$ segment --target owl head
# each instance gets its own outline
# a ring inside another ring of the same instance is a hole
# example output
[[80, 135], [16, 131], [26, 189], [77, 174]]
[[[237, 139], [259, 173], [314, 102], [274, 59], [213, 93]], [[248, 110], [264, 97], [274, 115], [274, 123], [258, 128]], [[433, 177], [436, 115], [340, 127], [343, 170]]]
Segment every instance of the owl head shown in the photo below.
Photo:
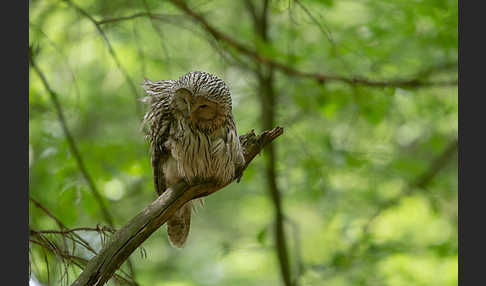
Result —
[[222, 126], [227, 119], [232, 116], [232, 106], [231, 97], [229, 89], [223, 80], [209, 73], [196, 71], [188, 73], [182, 76], [173, 84], [171, 92], [171, 108], [175, 113], [179, 120], [185, 120], [190, 124], [199, 129], [212, 131]]

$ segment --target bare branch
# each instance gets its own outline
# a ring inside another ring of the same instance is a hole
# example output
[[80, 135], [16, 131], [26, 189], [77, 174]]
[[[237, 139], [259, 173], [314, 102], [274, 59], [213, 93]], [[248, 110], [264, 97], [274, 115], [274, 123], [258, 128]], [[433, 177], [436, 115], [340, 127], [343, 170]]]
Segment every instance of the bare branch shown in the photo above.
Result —
[[169, 22], [170, 21], [179, 21], [183, 19], [188, 18], [187, 17], [183, 15], [169, 14], [153, 13], [149, 11], [145, 12], [140, 12], [127, 16], [117, 17], [104, 19], [102, 20], [96, 21], [97, 24], [101, 26], [106, 24], [120, 22], [130, 20], [137, 18], [146, 17], [152, 20], [160, 20]]
[[148, 17], [150, 18], [151, 16], [149, 12], [140, 12], [129, 16], [125, 16], [113, 18], [104, 19], [99, 21], [95, 21], [96, 23], [96, 25], [101, 25], [110, 23], [123, 21], [143, 17]]
[[[416, 76], [406, 79], [373, 80], [360, 77], [347, 77], [329, 74], [324, 74], [316, 72], [305, 72], [284, 64], [278, 62], [262, 55], [251, 48], [240, 43], [229, 36], [221, 32], [209, 24], [201, 15], [189, 10], [188, 14], [206, 30], [215, 40], [223, 42], [232, 47], [242, 54], [250, 58], [259, 63], [273, 67], [290, 76], [305, 78], [316, 80], [320, 83], [332, 81], [338, 81], [350, 84], [374, 87], [400, 87], [409, 88], [432, 87], [449, 87], [457, 86], [459, 80], [453, 80], [429, 82], [422, 80], [424, 72], [420, 72]], [[164, 21], [173, 24], [176, 19], [180, 15], [175, 15], [152, 13], [141, 12], [132, 15], [98, 21], [99, 25], [110, 23], [134, 19], [140, 17], [149, 17], [155, 20]], [[432, 69], [427, 69], [428, 74]], [[179, 0], [169, 0], [174, 2]]]
[[[52, 241], [46, 239], [46, 238], [42, 238], [39, 240], [33, 239], [29, 239], [29, 242], [41, 246], [43, 250], [47, 250], [58, 257], [59, 257], [65, 262], [73, 264], [82, 270], [86, 267], [88, 260], [78, 256], [68, 253], [60, 248]], [[128, 285], [134, 285], [134, 286], [138, 285], [134, 280], [125, 278], [118, 274], [113, 274], [114, 278], [118, 281]], [[49, 275], [49, 269], [47, 263], [47, 270]]]
[[31, 228], [30, 231], [32, 233], [54, 234], [65, 234], [79, 231], [83, 231], [106, 232], [114, 233], [115, 231], [112, 227], [106, 226], [95, 227], [97, 228], [89, 227], [81, 227], [69, 229], [55, 230], [35, 230]]
[[113, 225], [113, 220], [108, 210], [103, 201], [103, 199], [86, 168], [83, 160], [73, 137], [67, 125], [61, 104], [56, 93], [52, 89], [49, 84], [45, 76], [36, 64], [34, 60], [34, 55], [31, 53], [29, 56], [29, 60], [31, 65], [39, 76], [53, 103], [56, 111], [57, 116], [67, 140], [69, 148], [75, 159], [79, 169], [82, 174], [99, 205], [105, 219], [111, 227]]
[[369, 235], [370, 227], [377, 217], [388, 209], [398, 204], [403, 198], [412, 194], [418, 190], [423, 189], [431, 183], [433, 179], [441, 170], [447, 166], [448, 161], [452, 158], [454, 154], [457, 154], [458, 146], [458, 142], [457, 139], [451, 141], [442, 153], [436, 158], [432, 162], [428, 169], [409, 184], [403, 192], [396, 197], [385, 202], [377, 205], [375, 211], [372, 216], [371, 215], [363, 226], [363, 230], [361, 235], [349, 248], [346, 255], [352, 260], [356, 259], [356, 253], [361, 245], [366, 241]]
[[[169, 188], [159, 197], [153, 202], [141, 211], [121, 229], [112, 235], [111, 239], [103, 248], [98, 255], [91, 259], [85, 269], [72, 285], [74, 286], [85, 285], [102, 285], [108, 281], [113, 274], [131, 254], [136, 249], [154, 232], [179, 208], [188, 201], [197, 198], [207, 196], [222, 189], [226, 186], [218, 186], [211, 183], [207, 183], [193, 186], [189, 186], [185, 181], [180, 181]], [[261, 151], [263, 147], [271, 142], [283, 133], [283, 129], [280, 126], [256, 136], [252, 131], [245, 135], [240, 136], [240, 141], [244, 149], [244, 153], [246, 165], [238, 171], [233, 180], [240, 178], [250, 162]]]
[[[114, 223], [112, 217], [105, 204], [102, 197], [97, 188], [86, 167], [73, 137], [67, 125], [64, 115], [63, 110], [57, 95], [50, 86], [45, 76], [36, 64], [32, 51], [29, 51], [29, 62], [41, 79], [44, 86], [48, 92], [55, 107], [57, 116], [68, 142], [68, 145], [84, 178], [88, 184], [89, 188], [97, 201], [104, 218], [109, 225], [113, 227]], [[128, 265], [132, 276], [136, 276], [131, 261], [128, 261]], [[77, 238], [84, 243], [87, 248], [93, 250], [86, 241], [76, 234]]]
[[331, 30], [324, 23], [324, 25], [320, 23], [317, 19], [305, 5], [299, 0], [294, 0], [294, 1], [304, 12], [319, 29], [324, 36], [326, 37], [330, 44], [332, 49], [332, 52], [346, 70], [347, 72], [352, 73], [352, 69], [345, 60], [341, 57], [336, 45], [336, 44], [332, 36]]
[[299, 1], [301, 0], [294, 0], [294, 1], [308, 16], [314, 24], [318, 27], [321, 32], [327, 39], [330, 43], [332, 47], [334, 52], [337, 53], [337, 51], [335, 43], [332, 37], [332, 35], [330, 31], [327, 27], [323, 27], [321, 24], [314, 16], [304, 4]]
[[144, 0], [142, 0], [144, 6], [148, 15], [152, 27], [158, 34], [160, 39], [161, 39], [160, 43], [166, 59], [166, 61], [169, 57], [169, 53], [164, 39], [163, 32], [160, 28], [160, 27], [155, 24], [148, 5], [146, 1]]
[[33, 27], [39, 31], [41, 35], [43, 35], [49, 43], [55, 50], [55, 51], [59, 53], [63, 59], [69, 72], [70, 72], [74, 87], [75, 92], [77, 97], [78, 105], [81, 95], [76, 77], [74, 72], [69, 62], [68, 58], [59, 46], [52, 40], [50, 38], [39, 26], [33, 23], [29, 22], [29, 27]]
[[453, 157], [453, 155], [457, 154], [458, 146], [458, 140], [456, 139], [451, 142], [448, 145], [442, 153], [435, 159], [427, 170], [420, 176], [414, 181], [410, 184], [411, 186], [410, 190], [418, 188], [422, 189], [429, 185], [433, 179], [443, 168], [447, 166], [447, 162]]
[[29, 200], [32, 202], [39, 208], [56, 222], [60, 228], [65, 228], [64, 224], [55, 216], [46, 208], [39, 202], [33, 198], [29, 196]]
[[[127, 72], [123, 67], [116, 54], [108, 38], [105, 33], [101, 27], [100, 23], [93, 18], [89, 13], [74, 3], [70, 0], [61, 0], [63, 1], [76, 10], [81, 14], [86, 17], [89, 21], [93, 23], [106, 44], [108, 51], [115, 62], [119, 70], [121, 71], [129, 85], [135, 98], [136, 99], [138, 98], [138, 94], [137, 89], [134, 83]], [[140, 114], [141, 110], [140, 102], [138, 100], [135, 100], [136, 104], [136, 108], [137, 114]], [[132, 17], [135, 18], [137, 17]]]
[[272, 67], [288, 75], [298, 77], [314, 79], [321, 83], [331, 81], [339, 81], [351, 84], [362, 85], [374, 87], [407, 87], [412, 88], [438, 86], [457, 86], [458, 80], [448, 81], [424, 82], [420, 78], [404, 79], [398, 79], [379, 81], [372, 80], [360, 77], [351, 78], [337, 75], [326, 74], [310, 72], [305, 72], [286, 65], [264, 56], [220, 31], [213, 26], [200, 14], [189, 8], [185, 2], [180, 0], [169, 0], [177, 7], [197, 22], [211, 35], [218, 40], [226, 43], [242, 53], [262, 64]]
[[[32, 202], [39, 208], [56, 222], [61, 229], [62, 230], [68, 229], [63, 223], [38, 201], [31, 197], [28, 199]], [[94, 254], [96, 254], [96, 251], [91, 247], [89, 243], [80, 236], [74, 232], [73, 231], [73, 235], [77, 240], [73, 239], [73, 240], [87, 249]]]
[[[73, 244], [73, 248], [71, 253], [74, 253], [74, 248], [75, 244], [79, 244], [95, 255], [98, 253], [91, 247], [89, 243], [76, 233], [78, 231], [95, 231], [104, 234], [104, 232], [108, 232], [112, 233], [116, 231], [108, 226], [98, 226], [95, 228], [83, 227], [68, 229], [55, 215], [39, 202], [31, 197], [29, 197], [30, 201], [32, 202], [39, 208], [56, 222], [61, 229], [62, 230], [34, 230], [30, 228], [30, 235], [35, 236], [45, 243], [45, 246], [49, 247], [59, 255], [60, 248], [53, 242], [45, 237], [44, 234], [58, 234], [62, 235], [64, 246], [66, 250], [62, 250], [62, 256], [70, 255], [67, 251], [68, 247], [67, 246], [66, 239], [72, 240]], [[127, 276], [131, 280], [133, 285], [137, 285], [132, 273], [131, 277], [122, 270], [120, 271]], [[65, 269], [65, 273], [67, 274], [67, 269]], [[37, 245], [41, 242], [37, 241]], [[116, 276], [114, 277], [119, 280]], [[32, 240], [29, 241], [33, 242]]]
[[[140, 17], [138, 16], [145, 16], [149, 18], [152, 26], [162, 39], [161, 43], [162, 49], [166, 58], [168, 57], [168, 51], [163, 39], [162, 30], [155, 24], [155, 20], [173, 25], [178, 28], [182, 28], [188, 30], [203, 40], [207, 41], [213, 48], [222, 58], [225, 62], [228, 61], [232, 61], [231, 65], [232, 64], [246, 70], [252, 70], [252, 68], [238, 57], [239, 54], [233, 51], [228, 49], [224, 50], [220, 45], [220, 42], [212, 38], [205, 37], [206, 35], [188, 27], [184, 27], [181, 23], [182, 18], [188, 20], [188, 17], [184, 15], [160, 14], [155, 14], [150, 11], [148, 6], [145, 0], [143, 0], [144, 5], [147, 12], [145, 13], [138, 13], [132, 16]], [[127, 17], [123, 17], [108, 19], [103, 21], [99, 21], [100, 24], [105, 23], [112, 23], [131, 19], [133, 17], [129, 16]]]

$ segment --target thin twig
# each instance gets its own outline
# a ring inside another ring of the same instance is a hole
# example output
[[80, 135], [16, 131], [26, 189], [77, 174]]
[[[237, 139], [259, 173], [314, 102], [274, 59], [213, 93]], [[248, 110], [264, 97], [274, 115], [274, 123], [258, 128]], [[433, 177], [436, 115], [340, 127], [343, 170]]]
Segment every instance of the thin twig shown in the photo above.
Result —
[[[113, 220], [93, 180], [89, 174], [72, 135], [67, 125], [62, 108], [56, 93], [51, 88], [45, 76], [36, 64], [34, 60], [34, 56], [31, 51], [29, 55], [29, 60], [31, 65], [40, 77], [54, 104], [58, 118], [68, 142], [68, 145], [73, 155], [82, 174], [99, 205], [103, 215], [108, 224], [112, 227], [113, 225]], [[88, 249], [92, 252], [96, 254], [93, 248], [80, 236], [74, 233], [75, 237]], [[132, 276], [136, 276], [131, 261], [128, 261], [128, 265]], [[56, 222], [63, 228], [67, 228], [59, 221], [56, 217]], [[40, 205], [37, 201], [36, 205]], [[51, 213], [51, 217], [55, 218]], [[45, 211], [48, 211], [44, 208]]]
[[[276, 61], [260, 54], [256, 51], [235, 40], [209, 24], [205, 18], [200, 14], [196, 13], [179, 0], [170, 0], [176, 5], [180, 4], [179, 8], [185, 12], [203, 27], [214, 39], [225, 43], [237, 50], [239, 52], [261, 64], [273, 67], [290, 76], [313, 79], [321, 83], [332, 81], [339, 81], [355, 85], [360, 85], [374, 87], [398, 87], [409, 88], [432, 87], [440, 87], [457, 86], [459, 80], [451, 80], [428, 82], [421, 80], [420, 73], [414, 77], [407, 79], [372, 80], [361, 77], [348, 77], [329, 74], [325, 74], [316, 72], [305, 72], [300, 70]], [[134, 19], [140, 17], [149, 17], [153, 19], [170, 22], [169, 18], [174, 18], [179, 15], [168, 15], [153, 13], [140, 12], [132, 15], [102, 20], [96, 22], [100, 25], [110, 23]]]
[[[30, 229], [30, 235], [39, 238], [38, 242], [44, 242], [46, 246], [57, 254], [63, 257], [72, 255], [60, 248], [52, 241], [45, 236], [45, 234], [61, 234], [63, 238], [63, 242], [66, 237], [70, 239], [74, 242], [73, 247], [77, 243], [85, 247], [95, 255], [98, 253], [92, 249], [87, 242], [85, 243], [80, 243], [75, 236], [70, 236], [74, 234], [74, 231], [83, 230], [90, 230], [99, 232], [104, 234], [104, 231], [114, 232], [114, 230], [109, 227], [102, 227], [92, 228], [83, 227], [79, 228], [60, 231], [52, 230], [39, 230], [41, 231]], [[124, 270], [120, 269], [120, 272], [126, 276], [136, 284], [135, 280], [133, 275], [128, 275]], [[66, 269], [64, 269], [66, 275], [68, 274]], [[71, 253], [74, 254], [74, 247]], [[66, 277], [67, 281], [69, 279]], [[64, 247], [67, 249], [67, 246]]]
[[60, 228], [65, 228], [64, 224], [55, 216], [46, 208], [39, 202], [33, 198], [29, 196], [29, 200], [32, 202], [39, 208], [56, 222]]
[[110, 226], [113, 226], [113, 220], [104, 202], [102, 197], [88, 172], [86, 168], [82, 157], [81, 156], [76, 143], [67, 125], [61, 104], [56, 93], [50, 86], [45, 76], [36, 63], [34, 59], [34, 55], [31, 53], [29, 56], [29, 60], [31, 65], [39, 76], [53, 103], [56, 111], [57, 116], [67, 140], [69, 148], [75, 159], [79, 169], [87, 183], [91, 191], [98, 203], [105, 219]]
[[152, 27], [158, 34], [161, 41], [159, 41], [162, 47], [163, 53], [164, 51], [165, 61], [166, 59], [166, 62], [169, 57], [169, 53], [167, 47], [166, 47], [162, 30], [156, 25], [151, 14], [151, 12], [147, 3], [145, 0], [142, 0], [145, 10], [146, 8], [146, 13], [147, 13]]
[[[192, 17], [195, 21], [200, 23], [202, 26], [215, 40], [223, 42], [234, 48], [239, 52], [261, 64], [274, 67], [284, 73], [290, 76], [313, 79], [321, 83], [332, 81], [339, 81], [355, 85], [360, 85], [374, 87], [398, 87], [409, 88], [432, 87], [449, 87], [457, 86], [459, 80], [449, 80], [430, 82], [421, 80], [423, 72], [418, 73], [417, 75], [408, 79], [373, 80], [360, 77], [348, 77], [329, 74], [325, 74], [316, 72], [305, 72], [300, 70], [276, 61], [260, 54], [254, 50], [242, 44], [210, 25], [201, 15], [196, 13], [188, 9], [187, 14]], [[177, 17], [179, 15], [175, 15], [152, 13], [141, 12], [132, 15], [102, 20], [97, 23], [101, 25], [111, 23], [128, 20], [141, 17], [150, 17], [151, 19], [163, 21], [173, 24], [175, 24], [168, 19]], [[169, 0], [177, 2], [179, 0]]]
[[[110, 232], [115, 232], [112, 228], [107, 226], [94, 228], [81, 227], [79, 228], [69, 229], [55, 216], [45, 207], [39, 202], [31, 197], [29, 199], [39, 208], [56, 222], [61, 229], [60, 231], [52, 230], [46, 230], [42, 231], [30, 230], [31, 235], [39, 236], [42, 240], [46, 238], [41, 234], [52, 233], [58, 233], [63, 234], [62, 238], [67, 250], [67, 244], [64, 239], [68, 238], [74, 241], [72, 253], [74, 253], [74, 247], [76, 243], [84, 247], [96, 256], [97, 252], [90, 246], [91, 245], [74, 231], [83, 230], [91, 230], [101, 232], [107, 231]], [[132, 280], [135, 281], [132, 271], [132, 275], [124, 274]], [[69, 234], [71, 236], [65, 236], [65, 234]], [[65, 268], [65, 273], [67, 276], [67, 271]], [[124, 273], [122, 269], [122, 273]], [[49, 240], [46, 241], [50, 242]]]
[[[141, 113], [141, 109], [140, 102], [137, 100], [138, 96], [137, 88], [127, 72], [123, 67], [115, 52], [115, 51], [110, 42], [106, 34], [101, 27], [100, 23], [93, 18], [88, 12], [77, 5], [70, 0], [60, 0], [66, 2], [70, 6], [76, 10], [82, 15], [88, 19], [96, 28], [99, 33], [103, 39], [107, 47], [109, 53], [116, 64], [119, 70], [121, 71], [129, 85], [135, 98], [136, 111], [138, 115]], [[137, 17], [132, 17], [135, 18]]]
[[373, 80], [360, 77], [346, 77], [337, 75], [325, 74], [314, 72], [307, 72], [299, 70], [276, 61], [260, 54], [251, 48], [243, 44], [217, 29], [213, 26], [200, 14], [189, 8], [185, 2], [180, 0], [170, 0], [172, 3], [185, 13], [196, 21], [200, 23], [203, 28], [216, 39], [226, 43], [242, 53], [252, 58], [262, 64], [278, 69], [288, 75], [316, 80], [321, 83], [332, 81], [339, 81], [351, 84], [362, 85], [374, 87], [406, 87], [413, 88], [439, 86], [457, 86], [458, 80], [447, 81], [427, 82], [422, 81], [420, 78], [404, 79], [398, 79], [378, 81]]
[[145, 17], [150, 17], [150, 13], [148, 12], [140, 12], [132, 15], [119, 17], [114, 18], [110, 18], [97, 21], [95, 21], [96, 25], [100, 25], [117, 22], [134, 19], [136, 18]]
[[69, 63], [68, 57], [67, 57], [59, 46], [52, 40], [50, 38], [39, 26], [33, 23], [29, 22], [29, 26], [31, 26], [38, 30], [47, 40], [52, 47], [59, 53], [65, 62], [66, 66], [69, 71], [70, 72], [74, 87], [77, 99], [77, 103], [79, 104], [80, 98], [81, 96], [77, 80], [74, 72]]
[[136, 18], [145, 17], [149, 18], [153, 20], [164, 20], [169, 21], [169, 19], [176, 21], [176, 20], [180, 20], [187, 17], [181, 15], [169, 14], [153, 13], [149, 11], [145, 12], [139, 12], [131, 15], [118, 17], [109, 18], [97, 21], [96, 22], [97, 24], [101, 26], [106, 24], [120, 22], [134, 19]]
[[337, 51], [336, 45], [332, 37], [332, 35], [328, 27], [323, 27], [320, 22], [316, 19], [309, 9], [299, 0], [294, 0], [294, 1], [304, 12], [319, 29], [321, 32], [327, 39], [330, 43], [335, 53]]
[[97, 228], [89, 227], [81, 227], [69, 229], [55, 230], [38, 230], [30, 229], [30, 232], [33, 233], [56, 234], [65, 234], [74, 232], [79, 231], [87, 231], [102, 232], [106, 231], [111, 233], [115, 233], [113, 232], [117, 231], [110, 227], [104, 226], [100, 226], [102, 227], [95, 227]]
[[[164, 191], [162, 195], [149, 205], [142, 210], [123, 227], [118, 231], [112, 235], [110, 240], [97, 255], [90, 260], [85, 269], [72, 285], [75, 286], [86, 285], [102, 285], [108, 281], [113, 274], [134, 251], [172, 215], [185, 203], [190, 200], [206, 196], [221, 190], [231, 182], [223, 186], [208, 183], [192, 186], [188, 185], [183, 179]], [[245, 161], [247, 165], [237, 171], [233, 180], [239, 179], [248, 165], [253, 159], [263, 148], [284, 132], [280, 126], [256, 136], [252, 131], [247, 134], [240, 136], [240, 141], [244, 150]]]
[[[45, 207], [39, 202], [30, 196], [29, 199], [32, 202], [39, 208], [56, 222], [61, 229], [69, 229], [55, 216]], [[72, 234], [79, 240], [79, 244], [81, 245], [96, 255], [96, 251], [91, 247], [89, 243], [80, 236], [74, 232]]]
[[409, 196], [418, 190], [426, 188], [437, 174], [448, 165], [448, 161], [452, 158], [454, 154], [457, 154], [458, 147], [458, 143], [457, 139], [449, 143], [448, 145], [438, 157], [434, 159], [428, 169], [413, 181], [409, 183], [405, 190], [397, 196], [383, 203], [377, 205], [374, 212], [367, 220], [363, 227], [361, 235], [348, 249], [347, 256], [352, 260], [356, 259], [356, 253], [361, 245], [368, 239], [371, 226], [375, 220], [377, 218], [385, 211], [399, 203], [404, 197]]
[[327, 39], [331, 45], [332, 51], [334, 55], [341, 63], [348, 73], [352, 73], [352, 69], [346, 61], [341, 57], [331, 33], [330, 29], [324, 24], [324, 26], [320, 23], [307, 7], [299, 0], [294, 0], [294, 1], [304, 12], [319, 29], [321, 32]]
[[[62, 258], [64, 260], [75, 265], [82, 270], [84, 270], [88, 262], [89, 261], [81, 257], [70, 254], [57, 247], [53, 242], [49, 241], [48, 243], [39, 241], [40, 240], [29, 239], [29, 242], [36, 244], [40, 246], [44, 249], [49, 251], [55, 255]], [[128, 279], [123, 277], [118, 274], [113, 274], [114, 278], [119, 281], [125, 283], [129, 285], [134, 285], [134, 286], [138, 285], [134, 280]]]

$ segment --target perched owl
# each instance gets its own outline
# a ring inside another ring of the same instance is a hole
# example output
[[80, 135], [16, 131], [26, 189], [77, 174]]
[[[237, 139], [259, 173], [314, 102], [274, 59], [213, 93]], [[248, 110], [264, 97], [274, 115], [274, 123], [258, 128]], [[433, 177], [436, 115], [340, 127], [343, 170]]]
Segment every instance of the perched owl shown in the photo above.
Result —
[[[150, 105], [144, 119], [144, 124], [148, 125], [147, 136], [150, 142], [155, 189], [160, 196], [168, 187], [182, 179], [186, 180], [190, 185], [209, 181], [222, 185], [231, 181], [237, 169], [244, 165], [244, 159], [232, 112], [232, 102], [229, 89], [224, 81], [215, 76], [205, 72], [191, 72], [182, 76], [177, 80], [164, 80], [155, 82], [145, 79], [142, 85], [148, 96], [142, 100]], [[174, 247], [183, 247], [189, 233], [191, 213], [191, 202], [187, 202], [167, 222], [167, 228], [169, 240]]]

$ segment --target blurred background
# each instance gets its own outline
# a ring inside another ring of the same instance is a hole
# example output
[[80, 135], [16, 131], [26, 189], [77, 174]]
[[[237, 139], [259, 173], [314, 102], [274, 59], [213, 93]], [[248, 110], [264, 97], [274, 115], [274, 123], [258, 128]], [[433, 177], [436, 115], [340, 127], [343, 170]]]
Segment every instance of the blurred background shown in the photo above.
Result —
[[457, 192], [457, 138], [458, 132], [457, 41], [458, 13], [456, 0], [270, 0], [195, 0], [79, 1], [31, 0], [29, 8], [29, 38], [31, 53], [29, 96], [29, 228], [30, 285], [69, 285], [110, 236], [157, 197], [153, 188], [149, 149], [140, 125], [146, 107], [136, 99], [144, 96], [140, 84], [145, 76], [152, 80], [176, 79], [189, 71], [207, 71], [225, 80], [232, 92], [234, 115], [240, 135], [254, 129], [257, 133], [275, 126], [283, 126], [286, 132], [251, 163], [242, 180], [207, 198], [192, 219], [191, 230], [185, 249], [174, 249], [169, 245], [165, 226], [153, 234], [127, 261], [108, 285], [190, 286], [195, 285], [428, 285], [458, 285]]

